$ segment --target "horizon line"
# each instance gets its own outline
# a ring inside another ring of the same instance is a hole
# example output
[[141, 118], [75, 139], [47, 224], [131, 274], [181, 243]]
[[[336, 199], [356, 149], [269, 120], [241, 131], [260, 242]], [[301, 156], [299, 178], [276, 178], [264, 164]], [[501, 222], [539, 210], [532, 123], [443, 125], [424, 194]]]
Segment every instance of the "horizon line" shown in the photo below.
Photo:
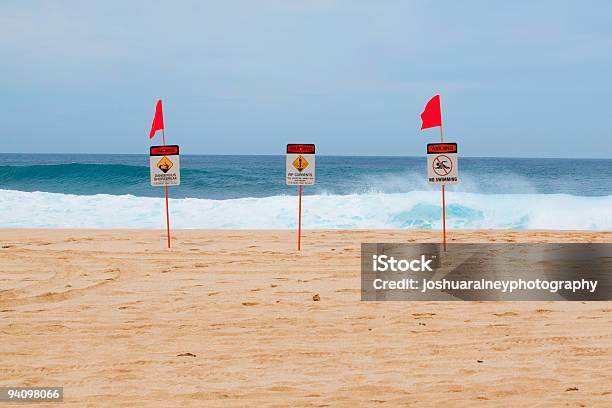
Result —
[[[511, 159], [546, 159], [569, 160], [612, 160], [612, 158], [582, 157], [552, 157], [530, 156], [459, 156], [462, 158]], [[107, 153], [87, 153], [65, 152], [61, 153], [53, 152], [38, 152], [34, 153], [28, 152], [10, 152], [1, 154], [10, 155], [101, 155], [110, 155], [137, 156], [141, 155], [148, 156], [148, 153], [117, 153], [113, 152]], [[422, 156], [410, 155], [358, 155], [336, 154], [316, 154], [317, 156], [332, 157], [353, 157], [376, 158], [425, 158], [426, 154]], [[273, 154], [238, 154], [216, 153], [187, 153], [180, 156], [249, 156], [253, 157], [266, 156], [285, 156], [285, 153]]]

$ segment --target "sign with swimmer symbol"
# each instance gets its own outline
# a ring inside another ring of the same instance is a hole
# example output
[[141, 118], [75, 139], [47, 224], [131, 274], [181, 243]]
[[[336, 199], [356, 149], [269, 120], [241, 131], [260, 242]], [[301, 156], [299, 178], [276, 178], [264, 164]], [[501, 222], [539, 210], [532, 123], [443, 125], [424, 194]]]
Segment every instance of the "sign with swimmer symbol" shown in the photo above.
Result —
[[150, 168], [151, 186], [175, 186], [180, 184], [180, 172], [179, 149], [179, 145], [168, 145], [164, 146], [150, 146]]
[[457, 143], [436, 143], [436, 144], [427, 144], [427, 178], [429, 183], [437, 185], [456, 184], [459, 182], [458, 175], [458, 168]]
[[286, 165], [286, 185], [313, 185], [315, 181], [315, 144], [287, 144]]

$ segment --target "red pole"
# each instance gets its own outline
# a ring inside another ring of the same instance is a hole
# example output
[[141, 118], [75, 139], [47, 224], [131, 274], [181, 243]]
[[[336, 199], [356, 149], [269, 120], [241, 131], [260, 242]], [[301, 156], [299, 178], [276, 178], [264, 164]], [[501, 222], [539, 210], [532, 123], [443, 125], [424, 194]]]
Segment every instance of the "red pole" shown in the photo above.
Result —
[[166, 184], [165, 189], [165, 199], [166, 213], [167, 233], [167, 238], [168, 248], [172, 247], [171, 246], [170, 235], [169, 216], [168, 196], [168, 187]]
[[[443, 229], [443, 244], [444, 252], [446, 252], [446, 235], [445, 204], [445, 186], [446, 185], [442, 184], [442, 207]], [[443, 138], [442, 125], [440, 122], [440, 138], [442, 144], [443, 142]]]
[[298, 246], [298, 251], [302, 250], [301, 249], [301, 224], [302, 204], [302, 186], [300, 183], [299, 188], [299, 200], [298, 229], [298, 242], [297, 240]]
[[[166, 212], [167, 234], [167, 243], [169, 249], [171, 246], [170, 233], [169, 218], [169, 214], [168, 193], [168, 186], [166, 185], [164, 186], [165, 190], [165, 202]], [[162, 142], [165, 147], [165, 137], [164, 130], [162, 127]]]
[[445, 187], [446, 186], [442, 185], [442, 208], [443, 228], [443, 243], [444, 251], [446, 251], [446, 234], [445, 205]]

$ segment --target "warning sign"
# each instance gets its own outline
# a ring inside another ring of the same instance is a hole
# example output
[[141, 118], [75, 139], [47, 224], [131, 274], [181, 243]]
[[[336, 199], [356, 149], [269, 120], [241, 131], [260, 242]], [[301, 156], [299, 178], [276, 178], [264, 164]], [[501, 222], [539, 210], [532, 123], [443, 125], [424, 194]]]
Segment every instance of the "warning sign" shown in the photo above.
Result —
[[287, 144], [286, 167], [286, 185], [313, 185], [315, 182], [315, 144]]
[[173, 165], [173, 163], [165, 156], [160, 160], [158, 161], [157, 166], [163, 173], [167, 173]]
[[179, 145], [168, 145], [166, 146], [150, 146], [150, 168], [151, 186], [175, 186], [180, 184], [180, 176]]
[[457, 143], [439, 143], [437, 144], [427, 144], [427, 177], [430, 184], [444, 185], [449, 184], [456, 184], [459, 182], [458, 177], [458, 168]]
[[293, 161], [293, 165], [298, 172], [300, 172], [304, 170], [308, 165], [308, 161], [301, 155], [300, 155]]

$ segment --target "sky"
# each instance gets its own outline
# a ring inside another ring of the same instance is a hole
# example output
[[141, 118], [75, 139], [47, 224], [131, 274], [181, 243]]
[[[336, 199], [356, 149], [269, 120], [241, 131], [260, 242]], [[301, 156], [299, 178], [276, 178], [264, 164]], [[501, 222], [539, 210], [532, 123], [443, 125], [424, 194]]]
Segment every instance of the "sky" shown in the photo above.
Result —
[[152, 142], [147, 138], [157, 98], [163, 99], [167, 142], [181, 145], [181, 154], [284, 154], [285, 143], [317, 143], [317, 154], [424, 156], [426, 143], [439, 142], [439, 129], [420, 130], [420, 114], [430, 96], [441, 94], [444, 140], [458, 143], [460, 156], [610, 158], [612, 123], [612, 1], [416, 1], [308, 0], [136, 1], [3, 1], [0, 5], [0, 117], [3, 153], [147, 153], [149, 144], [162, 142], [158, 136]]

